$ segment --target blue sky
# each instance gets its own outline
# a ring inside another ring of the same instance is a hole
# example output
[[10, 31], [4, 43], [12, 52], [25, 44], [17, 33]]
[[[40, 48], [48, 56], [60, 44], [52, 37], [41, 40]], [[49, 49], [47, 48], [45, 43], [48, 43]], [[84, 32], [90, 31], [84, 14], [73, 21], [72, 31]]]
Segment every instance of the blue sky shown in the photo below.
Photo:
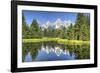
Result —
[[25, 17], [26, 22], [29, 26], [31, 24], [33, 19], [36, 19], [40, 25], [45, 24], [47, 21], [54, 22], [59, 18], [63, 21], [66, 20], [66, 21], [70, 20], [71, 22], [75, 23], [76, 19], [77, 13], [67, 12], [54, 12], [40, 11], [34, 11], [24, 10], [22, 11]]

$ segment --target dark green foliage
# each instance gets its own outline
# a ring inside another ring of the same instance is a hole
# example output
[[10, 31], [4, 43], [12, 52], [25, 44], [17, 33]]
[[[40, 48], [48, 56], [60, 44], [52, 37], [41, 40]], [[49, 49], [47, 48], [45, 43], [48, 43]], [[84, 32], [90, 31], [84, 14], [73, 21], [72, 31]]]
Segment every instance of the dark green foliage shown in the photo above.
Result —
[[[24, 38], [26, 39], [31, 38], [29, 39], [34, 38], [39, 38], [46, 37], [55, 38], [59, 38], [71, 40], [78, 40], [89, 41], [90, 39], [90, 16], [82, 13], [78, 13], [77, 16], [77, 17], [76, 21], [74, 25], [71, 23], [66, 29], [65, 27], [61, 29], [43, 29], [40, 27], [38, 22], [36, 21], [38, 20], [33, 19], [32, 24], [31, 22], [30, 26], [28, 26], [25, 19], [24, 14], [22, 14], [22, 36], [23, 40]], [[49, 43], [48, 47], [51, 48], [53, 48], [58, 45], [60, 45], [61, 48], [67, 49], [72, 53], [74, 52], [76, 55], [77, 59], [89, 59], [90, 57], [90, 48], [89, 50], [90, 46], [88, 45], [89, 46], [81, 45], [77, 45], [71, 46], [73, 45], [65, 46], [60, 44], [56, 44], [52, 42], [53, 43], [48, 42], [48, 45]], [[42, 47], [40, 46], [44, 43], [41, 44], [41, 43], [36, 44], [38, 43], [28, 43], [30, 44], [26, 43], [22, 43], [22, 49], [23, 47], [22, 56], [22, 62], [24, 62], [25, 57], [29, 51], [32, 57], [33, 62], [34, 61], [36, 56], [37, 56], [38, 50]], [[47, 44], [45, 42], [44, 44], [45, 48]], [[49, 46], [50, 45], [51, 43], [51, 46]]]
[[26, 54], [27, 55], [30, 51], [31, 57], [32, 55], [32, 60], [35, 60], [37, 53], [40, 48], [41, 43], [33, 43], [35, 44], [31, 43], [23, 43], [22, 46], [23, 44], [22, 49], [23, 47], [22, 56], [22, 62], [24, 62]]
[[22, 14], [22, 37], [25, 38], [27, 37], [28, 39], [30, 32], [30, 30], [27, 24], [26, 25], [24, 14]]
[[30, 24], [30, 28], [31, 36], [30, 34], [31, 38], [41, 38], [42, 36], [42, 30], [39, 26], [38, 22], [35, 20], [33, 20], [31, 26]]
[[22, 16], [22, 34], [23, 38], [41, 38], [42, 36], [42, 30], [39, 26], [39, 25], [36, 20], [33, 20], [29, 28], [28, 24], [27, 26], [26, 24], [24, 14]]
[[58, 47], [64, 51], [65, 50], [67, 50], [67, 53], [69, 50], [70, 56], [73, 54], [75, 54], [77, 60], [78, 59], [90, 59], [90, 46], [88, 45], [70, 45], [58, 44], [55, 42], [43, 42], [45, 43], [41, 42], [39, 43], [22, 43], [23, 46], [21, 47], [23, 48], [22, 53], [22, 62], [26, 61], [25, 60], [25, 56], [30, 52], [31, 58], [32, 56], [32, 61], [36, 61], [35, 60], [38, 54], [41, 49], [41, 47], [47, 48], [48, 45], [48, 48], [55, 48], [55, 46]]
[[90, 38], [90, 24], [89, 20], [90, 22], [89, 16], [86, 16], [86, 15], [82, 13], [78, 13], [77, 15], [77, 19], [75, 25], [74, 26], [70, 25], [67, 32], [68, 36], [68, 39], [81, 40], [89, 40]]
[[49, 29], [51, 28], [42, 30], [42, 27], [40, 27], [36, 19], [33, 19], [33, 20], [30, 26], [29, 26], [26, 24], [24, 14], [22, 14], [22, 30], [23, 38], [35, 38], [50, 37], [59, 38], [73, 40], [81, 40], [86, 41], [90, 40], [90, 16], [83, 13], [79, 13], [78, 12], [77, 17], [75, 24], [72, 24], [72, 23], [66, 28], [64, 27], [60, 29]]

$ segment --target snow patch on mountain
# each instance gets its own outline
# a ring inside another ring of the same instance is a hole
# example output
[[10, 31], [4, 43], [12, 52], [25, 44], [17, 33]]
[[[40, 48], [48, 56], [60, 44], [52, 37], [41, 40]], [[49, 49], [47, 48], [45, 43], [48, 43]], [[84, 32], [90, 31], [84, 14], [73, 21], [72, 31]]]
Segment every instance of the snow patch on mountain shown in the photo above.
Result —
[[42, 29], [59, 29], [66, 28], [72, 24], [75, 24], [71, 21], [69, 20], [65, 21], [67, 20], [62, 21], [59, 17], [55, 22], [52, 22], [48, 21], [44, 24], [41, 25]]

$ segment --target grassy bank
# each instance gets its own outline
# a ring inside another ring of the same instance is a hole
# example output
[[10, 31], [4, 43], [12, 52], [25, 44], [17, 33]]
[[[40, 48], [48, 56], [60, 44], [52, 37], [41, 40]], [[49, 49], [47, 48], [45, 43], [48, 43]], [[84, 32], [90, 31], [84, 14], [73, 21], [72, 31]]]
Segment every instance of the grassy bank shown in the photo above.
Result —
[[24, 44], [25, 43], [30, 43], [43, 42], [47, 42], [51, 41], [56, 42], [60, 44], [65, 44], [65, 45], [69, 44], [74, 45], [78, 45], [87, 44], [87, 45], [91, 43], [88, 41], [76, 40], [70, 40], [57, 38], [43, 38], [41, 39], [24, 39], [22, 40]]

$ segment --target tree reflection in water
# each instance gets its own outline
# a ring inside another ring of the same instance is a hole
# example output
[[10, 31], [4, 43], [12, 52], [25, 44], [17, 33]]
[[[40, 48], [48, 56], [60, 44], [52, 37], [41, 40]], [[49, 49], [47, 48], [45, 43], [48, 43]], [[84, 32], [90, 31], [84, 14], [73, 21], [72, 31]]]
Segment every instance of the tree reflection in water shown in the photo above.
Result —
[[58, 44], [54, 42], [46, 42], [44, 43], [23, 43], [22, 46], [23, 44], [22, 51], [22, 60], [23, 62], [27, 62], [42, 61], [49, 61], [64, 60], [70, 60], [85, 59], [90, 59], [90, 46], [88, 45], [68, 45]]

